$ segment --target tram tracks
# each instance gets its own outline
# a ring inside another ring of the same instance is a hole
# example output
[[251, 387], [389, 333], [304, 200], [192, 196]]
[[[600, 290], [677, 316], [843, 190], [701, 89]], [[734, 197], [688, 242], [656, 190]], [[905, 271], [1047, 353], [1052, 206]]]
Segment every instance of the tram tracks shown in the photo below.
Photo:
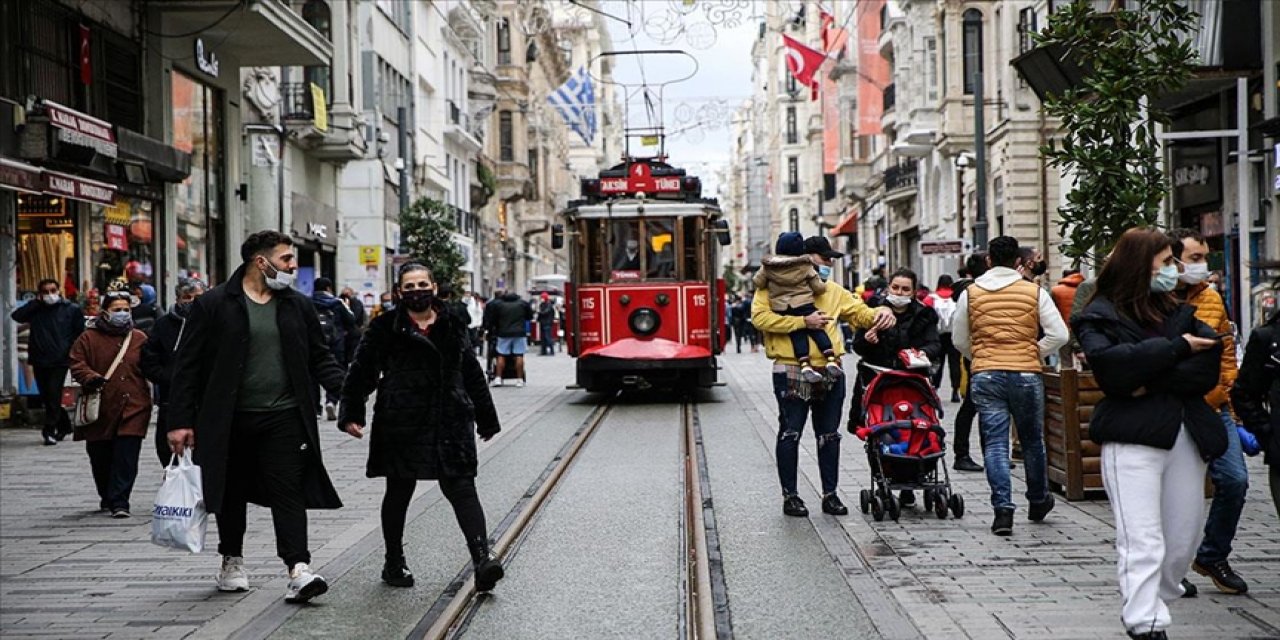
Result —
[[[683, 639], [704, 640], [733, 638], [713, 506], [711, 498], [696, 402], [686, 401], [679, 405], [682, 504], [679, 518], [680, 556], [678, 560], [679, 604], [677, 608], [676, 636]], [[535, 528], [535, 523], [563, 480], [573, 472], [574, 463], [603, 424], [626, 410], [616, 397], [604, 401], [590, 413], [542, 473], [496, 528], [493, 552], [510, 572], [522, 542]], [[477, 592], [469, 563], [458, 574], [409, 634], [408, 638], [438, 640], [463, 637], [489, 596]]]

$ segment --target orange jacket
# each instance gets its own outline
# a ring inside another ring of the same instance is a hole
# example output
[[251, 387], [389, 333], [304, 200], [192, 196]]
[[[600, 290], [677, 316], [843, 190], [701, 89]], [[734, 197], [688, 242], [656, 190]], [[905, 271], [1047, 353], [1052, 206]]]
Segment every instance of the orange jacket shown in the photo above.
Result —
[[1081, 273], [1075, 273], [1062, 278], [1051, 290], [1051, 295], [1065, 323], [1070, 327], [1070, 316], [1075, 294], [1079, 285], [1085, 278]]
[[[1218, 292], [1210, 288], [1206, 282], [1187, 288], [1185, 294], [1187, 303], [1195, 307], [1195, 317], [1218, 333], [1230, 334], [1232, 331], [1229, 317], [1222, 298]], [[1229, 403], [1229, 392], [1237, 377], [1236, 351], [1233, 337], [1227, 336], [1223, 341], [1224, 348], [1222, 354], [1219, 385], [1205, 397], [1206, 401], [1213, 409], [1218, 410]]]

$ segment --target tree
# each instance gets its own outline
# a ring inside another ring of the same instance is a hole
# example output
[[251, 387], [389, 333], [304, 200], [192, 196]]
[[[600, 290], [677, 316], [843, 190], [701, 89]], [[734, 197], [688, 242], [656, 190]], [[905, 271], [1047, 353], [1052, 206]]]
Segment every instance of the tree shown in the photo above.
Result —
[[1197, 56], [1192, 44], [1196, 15], [1179, 0], [1139, 0], [1135, 9], [1098, 14], [1089, 2], [1075, 1], [1052, 15], [1045, 31], [1037, 36], [1039, 46], [1060, 45], [1085, 72], [1082, 82], [1071, 88], [1045, 98], [1044, 112], [1059, 119], [1066, 133], [1056, 148], [1052, 143], [1040, 149], [1051, 165], [1074, 177], [1066, 204], [1059, 209], [1059, 223], [1065, 256], [1097, 265], [1125, 230], [1137, 226], [1154, 226], [1169, 183], [1160, 169], [1161, 148], [1154, 126], [1168, 118], [1151, 104], [1152, 99], [1178, 89], [1189, 79]]
[[465, 285], [461, 268], [466, 262], [453, 237], [456, 227], [449, 207], [443, 203], [425, 197], [417, 200], [407, 209], [401, 212], [400, 219], [402, 242], [411, 258], [429, 267], [437, 283], [450, 283], [456, 290]]

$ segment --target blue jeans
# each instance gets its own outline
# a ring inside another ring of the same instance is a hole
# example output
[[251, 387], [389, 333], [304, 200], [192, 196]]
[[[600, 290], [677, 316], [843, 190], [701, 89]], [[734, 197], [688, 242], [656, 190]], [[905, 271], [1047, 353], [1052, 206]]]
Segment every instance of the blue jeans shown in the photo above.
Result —
[[1010, 473], [1010, 420], [1016, 426], [1023, 454], [1027, 486], [1026, 497], [1031, 504], [1039, 504], [1049, 499], [1046, 467], [1046, 453], [1043, 435], [1044, 409], [1044, 387], [1040, 374], [1002, 371], [985, 371], [973, 375], [970, 384], [971, 395], [978, 413], [987, 480], [991, 489], [991, 503], [994, 509], [1014, 510]]
[[776, 456], [779, 478], [784, 496], [797, 495], [798, 454], [800, 438], [809, 415], [813, 416], [813, 427], [818, 447], [817, 454], [822, 485], [823, 495], [834, 493], [837, 489], [840, 445], [839, 426], [843, 416], [843, 405], [846, 394], [845, 380], [841, 378], [836, 380], [833, 387], [822, 396], [805, 400], [787, 395], [787, 377], [785, 373], [773, 373], [773, 386], [779, 409], [779, 429], [776, 445]]
[[1229, 411], [1224, 409], [1220, 414], [1227, 433], [1227, 451], [1209, 464], [1209, 474], [1214, 486], [1214, 493], [1205, 527], [1203, 540], [1196, 554], [1196, 561], [1205, 564], [1226, 560], [1232, 549], [1232, 544], [1243, 508], [1248, 487], [1248, 472], [1235, 423]]

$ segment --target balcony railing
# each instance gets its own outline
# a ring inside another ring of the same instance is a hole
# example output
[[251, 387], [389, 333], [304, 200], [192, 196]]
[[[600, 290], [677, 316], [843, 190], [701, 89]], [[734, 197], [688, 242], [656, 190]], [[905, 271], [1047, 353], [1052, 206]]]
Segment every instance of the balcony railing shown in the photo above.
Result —
[[896, 83], [891, 83], [883, 89], [883, 111], [886, 112], [892, 111], [895, 107], [896, 103]]
[[447, 100], [448, 118], [448, 123], [462, 127], [466, 131], [470, 132], [470, 119], [469, 114], [463, 112], [461, 108], [452, 100]]
[[891, 192], [900, 189], [909, 188], [913, 188], [917, 185], [918, 171], [918, 164], [915, 162], [909, 162], [887, 168], [884, 172], [884, 187], [886, 192]]
[[282, 118], [286, 121], [314, 121], [314, 108], [310, 83], [306, 82], [287, 82], [280, 83]]

